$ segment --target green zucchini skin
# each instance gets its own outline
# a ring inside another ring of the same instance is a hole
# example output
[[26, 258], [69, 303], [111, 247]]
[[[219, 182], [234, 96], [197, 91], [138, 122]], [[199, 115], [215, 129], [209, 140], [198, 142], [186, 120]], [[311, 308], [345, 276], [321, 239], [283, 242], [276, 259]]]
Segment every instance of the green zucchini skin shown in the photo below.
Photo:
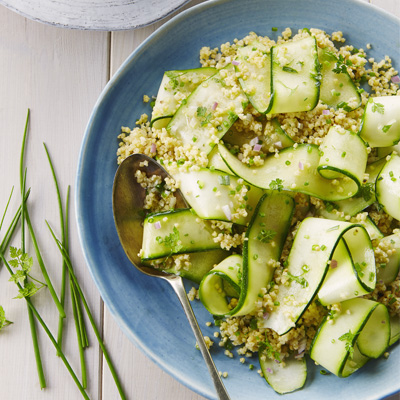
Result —
[[214, 249], [216, 250], [194, 252], [190, 254], [190, 267], [187, 268], [183, 267], [178, 268], [174, 263], [170, 268], [163, 267], [163, 261], [167, 259], [165, 258], [143, 262], [144, 265], [158, 269], [170, 274], [178, 275], [195, 283], [199, 284], [206, 273], [210, 271], [213, 267], [224, 259], [229, 256], [230, 252], [220, 249]]
[[339, 61], [338, 57], [329, 50], [318, 48], [318, 55], [321, 67], [321, 77], [320, 100], [328, 106], [334, 108], [334, 109], [343, 108], [347, 111], [351, 111], [361, 106], [361, 96], [357, 88], [348, 73], [346, 69], [341, 68], [340, 71], [335, 72]]
[[248, 102], [247, 98], [236, 79], [235, 70], [232, 64], [231, 63], [203, 82], [190, 94], [185, 103], [180, 106], [166, 128], [171, 136], [176, 137], [182, 141], [183, 145], [191, 145], [197, 147], [206, 154], [209, 154], [213, 148], [238, 118], [238, 114], [242, 113]]
[[[245, 185], [243, 181], [240, 182], [239, 178], [221, 171], [202, 168], [197, 171], [181, 172], [173, 174], [174, 179], [179, 182], [180, 189], [186, 200], [200, 218], [230, 222], [245, 226], [249, 223], [254, 210], [264, 191], [251, 185]], [[239, 194], [247, 189], [245, 196]]]
[[271, 54], [268, 48], [258, 41], [254, 41], [246, 46], [240, 47], [237, 52], [238, 65], [234, 66], [239, 75], [239, 81], [241, 86], [249, 101], [257, 111], [263, 114], [268, 113], [272, 105], [271, 80]]
[[400, 220], [400, 156], [393, 153], [380, 172], [376, 180], [375, 189], [377, 201], [383, 206], [384, 211], [395, 219]]
[[285, 360], [285, 365], [283, 368], [277, 363], [266, 356], [263, 352], [259, 352], [259, 362], [265, 379], [268, 383], [277, 393], [282, 394], [290, 393], [294, 391], [302, 388], [305, 384], [307, 376], [307, 369], [306, 358], [304, 357], [297, 359], [292, 354], [287, 358]]
[[[231, 256], [224, 260], [205, 275], [200, 285], [199, 291], [200, 299], [211, 314], [221, 316], [228, 315], [235, 316], [248, 314], [255, 309], [258, 296], [262, 288], [266, 287], [272, 279], [275, 267], [280, 257], [294, 211], [294, 199], [286, 194], [277, 192], [262, 195], [247, 229], [243, 249], [243, 256]], [[238, 301], [235, 309], [230, 309], [226, 292], [223, 289], [225, 280], [238, 292]]]
[[371, 147], [386, 147], [396, 145], [400, 140], [400, 121], [398, 117], [400, 110], [400, 96], [382, 96], [380, 97], [371, 97], [368, 101], [365, 108], [360, 129], [359, 134]]
[[[322, 322], [317, 333], [314, 338], [310, 352], [310, 357], [316, 362], [334, 374], [340, 377], [346, 377], [352, 374], [367, 362], [371, 356], [378, 357], [385, 351], [389, 343], [390, 335], [390, 327], [389, 318], [386, 307], [380, 303], [362, 298], [355, 298], [341, 303], [341, 312], [334, 319], [333, 323], [327, 318]], [[360, 347], [365, 352], [369, 355], [362, 354]], [[379, 320], [379, 324], [375, 322]]]
[[208, 222], [200, 219], [191, 209], [179, 209], [179, 210], [163, 212], [151, 215], [145, 218], [143, 229], [143, 240], [141, 256], [142, 261], [157, 259], [169, 256], [175, 254], [179, 254], [218, 249], [221, 247], [213, 239], [213, 230]]
[[169, 122], [179, 107], [193, 91], [196, 88], [205, 80], [217, 72], [216, 68], [209, 67], [205, 68], [200, 68], [185, 70], [178, 70], [166, 71], [163, 76], [158, 92], [152, 113], [150, 126], [160, 129], [167, 126]]
[[389, 260], [385, 265], [381, 265], [379, 270], [377, 274], [377, 281], [385, 284], [386, 285], [392, 283], [396, 279], [399, 274], [400, 270], [400, 236], [397, 234], [394, 234], [387, 236], [382, 239], [383, 242], [389, 242], [391, 247], [397, 250], [392, 254], [388, 256]]
[[[280, 335], [285, 334], [294, 327], [323, 285], [336, 250], [343, 237], [346, 242], [350, 256], [350, 269], [356, 262], [360, 268], [354, 268], [354, 283], [368, 292], [374, 289], [376, 280], [374, 254], [369, 236], [362, 225], [311, 217], [304, 219], [297, 231], [287, 262], [287, 274], [289, 278], [288, 284], [280, 284], [277, 299], [278, 304], [270, 314], [269, 318], [261, 322], [263, 326], [274, 330]], [[337, 293], [338, 297], [331, 301], [335, 302], [358, 296], [359, 294], [348, 289], [341, 299], [341, 292]], [[331, 284], [335, 285], [336, 279]]]
[[300, 144], [280, 150], [278, 158], [271, 156], [267, 157], [264, 163], [261, 167], [249, 167], [236, 158], [224, 145], [218, 144], [218, 150], [222, 158], [232, 172], [254, 186], [267, 190], [276, 188], [283, 190], [298, 192], [317, 197], [324, 200], [335, 201], [346, 199], [353, 196], [358, 192], [361, 185], [358, 179], [353, 180], [351, 174], [344, 170], [339, 171], [345, 176], [347, 176], [351, 179], [339, 179], [339, 185], [335, 185], [333, 180], [323, 178], [317, 171], [320, 160], [320, 151], [318, 146], [310, 144]]
[[316, 39], [312, 36], [295, 41], [279, 44], [271, 48], [272, 76], [271, 81], [272, 103], [269, 114], [293, 112], [310, 111], [318, 104], [320, 87], [320, 68], [318, 58]]

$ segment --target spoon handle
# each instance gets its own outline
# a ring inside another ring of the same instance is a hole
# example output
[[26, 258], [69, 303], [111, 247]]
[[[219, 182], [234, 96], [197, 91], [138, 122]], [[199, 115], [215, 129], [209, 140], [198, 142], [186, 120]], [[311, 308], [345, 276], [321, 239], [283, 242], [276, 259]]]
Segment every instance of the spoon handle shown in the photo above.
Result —
[[219, 400], [231, 400], [222, 381], [218, 371], [215, 365], [208, 349], [205, 343], [204, 338], [187, 296], [183, 282], [181, 277], [177, 276], [172, 279], [168, 279], [168, 280], [178, 297], [182, 305], [197, 341], [199, 347], [214, 384]]

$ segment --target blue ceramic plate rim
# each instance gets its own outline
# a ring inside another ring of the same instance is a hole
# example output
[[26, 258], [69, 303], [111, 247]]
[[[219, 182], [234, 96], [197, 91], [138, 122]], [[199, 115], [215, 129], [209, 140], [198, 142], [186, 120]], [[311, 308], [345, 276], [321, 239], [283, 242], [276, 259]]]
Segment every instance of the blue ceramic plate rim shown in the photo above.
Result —
[[[89, 151], [88, 144], [95, 133], [93, 131], [100, 114], [105, 112], [102, 107], [112, 91], [118, 89], [118, 85], [126, 78], [126, 73], [139, 58], [155, 43], [174, 28], [179, 27], [185, 20], [211, 8], [223, 5], [228, 6], [230, 0], [212, 0], [184, 11], [161, 27], [148, 38], [129, 56], [106, 86], [99, 98], [90, 117], [82, 144], [79, 160], [76, 181], [76, 214], [80, 241], [89, 270], [93, 279], [97, 286], [106, 305], [127, 337], [150, 358], [179, 381], [198, 393], [208, 398], [215, 398], [210, 382], [204, 377], [199, 377], [206, 382], [201, 382], [194, 376], [184, 376], [180, 370], [158, 354], [145, 339], [141, 338], [137, 331], [133, 330], [115, 299], [108, 290], [109, 282], [103, 280], [96, 253], [99, 249], [90, 244], [92, 232], [90, 227], [91, 223], [85, 216], [85, 210], [87, 209], [88, 195], [94, 193], [86, 193], [85, 188], [88, 176], [85, 170]], [[349, 0], [349, 4], [356, 7], [363, 7], [398, 25], [398, 19], [375, 6], [356, 0]], [[370, 399], [378, 399], [374, 396], [386, 396], [398, 391], [400, 386], [396, 385], [371, 395]], [[267, 390], [266, 394], [274, 395]], [[194, 305], [195, 311], [197, 315], [196, 305]], [[111, 152], [112, 156], [116, 153]], [[110, 189], [109, 185], [106, 189]], [[110, 229], [114, 229], [113, 225]], [[116, 168], [115, 164], [114, 173]]]

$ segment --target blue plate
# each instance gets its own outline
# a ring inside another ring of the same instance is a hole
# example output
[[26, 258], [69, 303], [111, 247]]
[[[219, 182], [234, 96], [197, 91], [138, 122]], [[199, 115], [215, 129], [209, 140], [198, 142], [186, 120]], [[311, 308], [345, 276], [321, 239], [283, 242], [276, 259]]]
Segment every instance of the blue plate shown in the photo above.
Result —
[[[400, 67], [400, 27], [399, 20], [375, 7], [355, 0], [231, 0], [217, 0], [201, 4], [182, 13], [164, 25], [144, 42], [126, 61], [104, 89], [91, 115], [82, 145], [76, 184], [77, 219], [81, 243], [89, 269], [106, 305], [128, 338], [162, 368], [183, 384], [209, 399], [215, 399], [214, 389], [199, 351], [194, 348], [195, 340], [179, 303], [168, 283], [141, 274], [130, 264], [119, 242], [112, 216], [112, 187], [116, 164], [117, 137], [121, 126], [133, 127], [137, 118], [144, 112], [150, 113], [149, 105], [142, 104], [143, 94], [156, 95], [164, 70], [199, 67], [199, 51], [202, 46], [215, 47], [242, 37], [252, 31], [275, 38], [285, 27], [291, 27], [294, 32], [303, 27], [319, 28], [329, 32], [342, 31], [348, 42], [358, 48], [366, 48], [367, 43], [373, 44], [369, 56], [381, 59], [387, 54], [391, 56], [395, 66]], [[301, 399], [322, 399], [379, 399], [400, 390], [399, 359], [400, 349], [398, 345], [392, 348], [390, 358], [370, 362], [360, 371], [345, 380], [331, 375], [322, 377], [318, 368], [310, 364], [307, 382], [304, 389], [285, 396], [288, 400]], [[216, 344], [212, 351], [218, 370], [229, 372], [229, 378], [224, 381], [233, 399], [282, 399], [257, 375], [258, 364], [255, 356], [251, 362], [257, 366], [253, 371], [239, 362], [239, 355], [232, 360], [223, 355], [223, 349]], [[212, 318], [197, 301], [193, 306], [204, 334], [212, 336], [213, 328], [203, 328]], [[273, 32], [270, 27], [278, 27], [278, 32]]]

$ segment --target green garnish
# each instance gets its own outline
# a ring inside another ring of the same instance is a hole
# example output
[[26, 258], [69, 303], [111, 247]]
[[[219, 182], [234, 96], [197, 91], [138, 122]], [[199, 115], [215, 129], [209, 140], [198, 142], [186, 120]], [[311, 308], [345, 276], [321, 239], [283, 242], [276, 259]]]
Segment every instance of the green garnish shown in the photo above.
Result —
[[338, 58], [334, 69], [332, 69], [333, 72], [337, 74], [343, 73], [347, 73], [347, 69], [344, 58], [342, 55], [339, 55], [339, 58]]
[[5, 312], [2, 306], [0, 304], [0, 331], [7, 326], [13, 323], [13, 322], [7, 320], [5, 314]]
[[354, 197], [358, 198], [362, 197], [365, 201], [369, 201], [371, 199], [375, 196], [375, 187], [374, 183], [370, 182], [368, 182], [366, 183], [361, 185], [359, 191]]
[[282, 70], [286, 72], [293, 73], [298, 73], [298, 71], [297, 70], [286, 65], [282, 67]]
[[272, 345], [266, 337], [265, 341], [259, 344], [259, 350], [260, 352], [264, 352], [267, 356], [268, 358], [277, 360], [277, 361], [281, 362], [280, 353], [274, 349]]
[[391, 127], [393, 125], [386, 125], [382, 127], [382, 131], [385, 133], [387, 133]]
[[297, 276], [293, 275], [288, 271], [286, 271], [288, 275], [290, 283], [291, 282], [293, 281], [299, 284], [304, 288], [308, 287], [308, 281], [302, 276]]
[[282, 186], [283, 180], [280, 179], [278, 178], [276, 179], [271, 181], [269, 185], [270, 189], [274, 190], [278, 190], [280, 192], [283, 188], [283, 184]]
[[381, 114], [384, 114], [384, 105], [380, 103], [378, 103], [372, 102], [372, 109], [371, 107], [372, 112], [377, 112]]
[[354, 340], [357, 335], [357, 333], [353, 334], [350, 329], [349, 332], [346, 333], [342, 335], [338, 338], [341, 341], [345, 341], [345, 347], [346, 349], [349, 353], [349, 357], [352, 358], [354, 353], [354, 348], [353, 344]]
[[263, 243], [270, 243], [277, 233], [276, 231], [270, 230], [261, 229], [260, 233], [258, 234], [256, 238]]
[[230, 176], [228, 175], [219, 175], [218, 177], [218, 181], [220, 185], [229, 186], [230, 184]]
[[367, 266], [366, 265], [366, 263], [364, 262], [360, 264], [358, 263], [354, 263], [354, 267], [357, 273], [360, 277], [363, 277], [364, 276], [363, 267]]

